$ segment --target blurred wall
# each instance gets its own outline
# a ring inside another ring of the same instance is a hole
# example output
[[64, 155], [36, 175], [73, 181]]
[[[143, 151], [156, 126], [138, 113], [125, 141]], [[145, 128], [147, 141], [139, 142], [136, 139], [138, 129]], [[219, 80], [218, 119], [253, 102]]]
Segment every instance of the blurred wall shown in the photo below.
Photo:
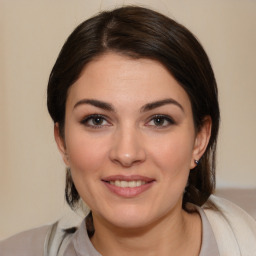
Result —
[[46, 87], [49, 74], [64, 40], [80, 22], [101, 10], [125, 4], [142, 4], [160, 11], [185, 25], [198, 37], [208, 53], [214, 68], [219, 87], [222, 118], [217, 164], [217, 176], [218, 186], [249, 187], [256, 187], [256, 169], [255, 165], [256, 153], [256, 88], [255, 83], [256, 61], [256, 1], [250, 0], [196, 0], [192, 1], [180, 0], [131, 1], [67, 0], [45, 1], [33, 0], [0, 0], [0, 135], [0, 207], [1, 211], [0, 226], [0, 239], [19, 231], [51, 222], [60, 216], [65, 209], [64, 196], [64, 166], [55, 145], [53, 134], [53, 125], [47, 112], [46, 105]]

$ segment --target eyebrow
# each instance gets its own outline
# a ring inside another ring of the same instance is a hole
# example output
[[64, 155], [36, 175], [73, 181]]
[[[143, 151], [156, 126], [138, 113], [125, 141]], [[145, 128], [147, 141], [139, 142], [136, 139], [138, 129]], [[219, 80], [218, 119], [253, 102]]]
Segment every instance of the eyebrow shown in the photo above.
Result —
[[78, 106], [85, 104], [88, 104], [102, 109], [105, 110], [109, 111], [114, 112], [114, 106], [113, 108], [112, 104], [97, 100], [93, 99], [83, 99], [79, 101], [75, 104], [73, 109], [74, 109]]
[[184, 113], [184, 109], [180, 103], [175, 100], [171, 98], [166, 98], [168, 99], [165, 99], [149, 103], [145, 105], [141, 108], [140, 112], [144, 112], [149, 111], [162, 106], [169, 104], [173, 104], [180, 108]]
[[[169, 104], [173, 104], [180, 108], [184, 113], [184, 109], [180, 103], [175, 100], [171, 98], [166, 98], [168, 99], [165, 99], [153, 102], [148, 103], [145, 105], [141, 107], [140, 112], [146, 112], [162, 106]], [[74, 109], [79, 106], [85, 104], [91, 105], [102, 109], [107, 111], [114, 112], [115, 112], [115, 110], [112, 104], [103, 101], [92, 99], [82, 99], [75, 104], [73, 109]]]

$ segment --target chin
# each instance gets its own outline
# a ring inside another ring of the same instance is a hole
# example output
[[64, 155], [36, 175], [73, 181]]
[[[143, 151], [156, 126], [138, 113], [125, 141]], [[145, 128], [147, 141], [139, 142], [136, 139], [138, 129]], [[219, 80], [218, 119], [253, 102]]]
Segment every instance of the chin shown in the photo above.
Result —
[[140, 217], [142, 216], [138, 216], [134, 217], [130, 216], [128, 217], [122, 217], [118, 219], [116, 219], [112, 221], [112, 225], [117, 226], [115, 227], [128, 230], [131, 229], [138, 229], [143, 228], [151, 224], [151, 221], [147, 219]]
[[106, 211], [102, 217], [106, 221], [111, 225], [117, 228], [128, 229], [137, 229], [144, 228], [152, 224], [162, 217], [157, 215], [159, 214], [155, 214], [151, 211], [153, 210], [139, 209], [136, 207], [132, 208], [132, 207], [125, 208], [121, 209], [115, 209], [117, 210], [112, 209], [112, 211], [108, 213]]

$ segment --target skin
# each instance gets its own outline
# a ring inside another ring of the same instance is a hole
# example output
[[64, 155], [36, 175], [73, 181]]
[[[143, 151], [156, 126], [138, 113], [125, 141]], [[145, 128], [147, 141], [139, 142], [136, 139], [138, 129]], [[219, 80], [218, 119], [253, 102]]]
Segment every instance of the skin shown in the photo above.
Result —
[[[188, 214], [182, 208], [182, 197], [189, 173], [195, 166], [194, 159], [200, 159], [206, 148], [210, 137], [211, 119], [207, 116], [200, 131], [196, 133], [193, 120], [191, 105], [188, 95], [166, 69], [163, 65], [156, 61], [147, 59], [134, 59], [114, 53], [106, 53], [89, 63], [82, 72], [79, 79], [72, 85], [68, 93], [66, 105], [65, 128], [65, 140], [60, 136], [58, 124], [55, 125], [55, 139], [65, 162], [71, 169], [73, 179], [80, 196], [92, 210], [95, 228], [95, 233], [91, 240], [96, 249], [104, 255], [136, 255], [199, 255], [201, 240], [201, 221], [198, 213]], [[138, 193], [132, 189], [125, 189], [121, 194], [113, 192], [106, 184], [105, 180], [114, 175], [120, 175], [126, 179], [133, 179], [134, 175], [150, 180], [150, 184], [145, 191]], [[150, 104], [156, 102], [160, 104]]]

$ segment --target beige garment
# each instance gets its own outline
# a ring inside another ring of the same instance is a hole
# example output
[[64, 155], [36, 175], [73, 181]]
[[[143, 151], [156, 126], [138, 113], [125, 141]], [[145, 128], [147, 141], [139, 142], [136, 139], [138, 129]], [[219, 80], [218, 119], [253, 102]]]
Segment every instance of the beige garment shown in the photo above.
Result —
[[219, 251], [221, 256], [256, 256], [256, 221], [250, 216], [242, 209], [236, 205], [225, 199], [214, 196], [211, 196], [211, 199], [217, 207], [218, 207], [219, 211], [213, 211], [209, 209], [204, 210], [207, 217], [210, 223], [217, 242]]
[[[93, 246], [87, 234], [84, 220], [75, 233], [65, 231], [66, 229], [71, 227], [70, 219], [65, 218], [60, 221], [52, 225], [43, 227], [20, 233], [4, 241], [0, 242], [0, 256], [51, 256], [101, 256]], [[202, 220], [202, 228], [203, 230], [201, 251], [199, 256], [219, 256], [217, 245], [210, 225], [204, 212], [201, 208], [197, 207], [197, 208]]]
[[50, 225], [26, 231], [11, 237], [5, 240], [0, 242], [0, 256], [44, 256], [44, 249], [45, 239], [48, 233], [52, 226]]
[[[208, 209], [197, 208], [201, 216], [203, 231], [201, 256], [256, 256], [256, 221], [240, 208], [228, 201], [211, 195], [211, 199], [217, 206], [220, 211], [215, 211]], [[65, 228], [74, 227], [74, 225], [67, 225], [70, 219], [65, 218], [53, 225], [44, 227], [21, 233], [1, 242], [0, 243], [0, 256], [76, 256], [100, 256], [91, 243], [86, 231], [84, 221], [83, 221], [79, 229], [74, 233], [69, 233], [65, 232]]]
[[[102, 256], [102, 255], [98, 253], [91, 243], [86, 231], [85, 224], [84, 220], [83, 222], [78, 230], [74, 235], [66, 249], [65, 254], [64, 252], [63, 256]], [[199, 256], [219, 256], [219, 254], [217, 244], [213, 233], [211, 227], [203, 210], [198, 207], [197, 208], [198, 210], [202, 220], [202, 243], [201, 250]]]

